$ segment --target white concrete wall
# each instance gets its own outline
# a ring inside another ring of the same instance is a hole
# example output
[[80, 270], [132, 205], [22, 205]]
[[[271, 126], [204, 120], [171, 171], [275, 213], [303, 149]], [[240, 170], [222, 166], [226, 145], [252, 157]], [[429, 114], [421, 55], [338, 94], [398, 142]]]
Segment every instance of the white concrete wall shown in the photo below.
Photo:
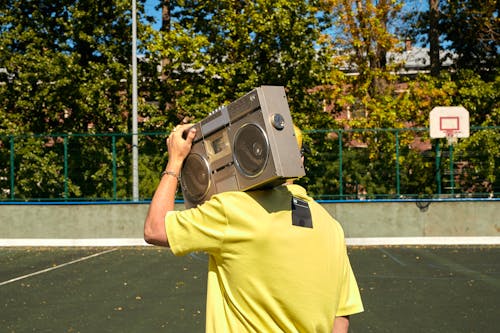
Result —
[[[420, 209], [415, 202], [353, 202], [323, 203], [324, 207], [342, 224], [347, 238], [380, 237], [500, 237], [500, 201], [432, 201], [426, 209]], [[5, 240], [20, 239], [143, 239], [143, 224], [148, 208], [148, 204], [126, 204], [52, 204], [48, 205], [8, 204], [0, 204], [0, 240], [4, 240], [0, 245], [6, 245]], [[178, 209], [183, 209], [183, 205], [178, 205]]]

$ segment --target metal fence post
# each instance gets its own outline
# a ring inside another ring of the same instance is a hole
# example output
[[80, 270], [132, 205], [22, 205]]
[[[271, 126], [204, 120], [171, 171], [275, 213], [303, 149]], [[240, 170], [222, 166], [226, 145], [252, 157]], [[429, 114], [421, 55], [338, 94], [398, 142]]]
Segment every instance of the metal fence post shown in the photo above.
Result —
[[15, 168], [14, 163], [14, 137], [12, 134], [10, 137], [9, 135], [10, 147], [10, 194], [11, 200], [14, 200], [15, 196], [15, 181], [14, 176], [15, 178], [15, 171], [14, 173]]
[[399, 130], [396, 129], [395, 135], [396, 139], [396, 148], [395, 146], [396, 152], [396, 191], [398, 198], [400, 195], [400, 174], [399, 155]]
[[64, 198], [67, 199], [69, 198], [68, 181], [69, 181], [68, 176], [68, 136], [66, 135], [65, 134], [63, 143], [64, 145]]
[[113, 200], [117, 200], [117, 165], [116, 146], [116, 135], [112, 135], [112, 167], [113, 187]]
[[343, 197], [343, 171], [342, 167], [343, 163], [343, 156], [342, 139], [342, 135], [343, 131], [339, 129], [338, 133], [339, 153], [339, 198], [342, 199]]
[[441, 168], [440, 163], [441, 165], [440, 157], [441, 159], [441, 154], [439, 140], [436, 140], [436, 146], [435, 150], [436, 154], [435, 161], [436, 175], [436, 179], [438, 196], [440, 197], [442, 193], [441, 178]]

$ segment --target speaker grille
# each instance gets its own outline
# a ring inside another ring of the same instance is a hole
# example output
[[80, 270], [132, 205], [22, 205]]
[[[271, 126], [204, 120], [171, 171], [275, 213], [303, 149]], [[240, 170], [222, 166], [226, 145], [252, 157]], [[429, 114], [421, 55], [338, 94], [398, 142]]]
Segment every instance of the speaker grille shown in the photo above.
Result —
[[193, 202], [198, 202], [202, 200], [208, 192], [210, 185], [210, 171], [208, 163], [203, 157], [198, 154], [191, 154], [185, 159], [181, 174], [181, 184], [184, 194], [187, 198], [189, 200]]
[[233, 144], [234, 160], [236, 165], [243, 175], [250, 177], [258, 177], [263, 171], [267, 164], [269, 153], [269, 144], [268, 139], [263, 129], [255, 124], [249, 123], [240, 127], [236, 133]]

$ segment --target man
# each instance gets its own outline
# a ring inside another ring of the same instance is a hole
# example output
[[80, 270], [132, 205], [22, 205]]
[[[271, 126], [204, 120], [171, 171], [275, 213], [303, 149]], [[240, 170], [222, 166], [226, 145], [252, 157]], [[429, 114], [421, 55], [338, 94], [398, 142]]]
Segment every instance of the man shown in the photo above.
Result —
[[348, 332], [349, 315], [362, 312], [363, 308], [358, 288], [348, 259], [342, 227], [322, 207], [308, 196], [303, 188], [297, 185], [287, 184], [270, 189], [243, 192], [235, 191], [220, 193], [196, 208], [174, 212], [174, 201], [182, 164], [189, 153], [196, 130], [191, 128], [184, 140], [182, 133], [192, 125], [180, 125], [173, 130], [167, 141], [169, 159], [164, 173], [153, 198], [144, 226], [144, 238], [149, 243], [169, 247], [176, 256], [195, 251], [206, 251], [209, 257], [206, 316], [206, 332], [228, 333], [261, 332]]

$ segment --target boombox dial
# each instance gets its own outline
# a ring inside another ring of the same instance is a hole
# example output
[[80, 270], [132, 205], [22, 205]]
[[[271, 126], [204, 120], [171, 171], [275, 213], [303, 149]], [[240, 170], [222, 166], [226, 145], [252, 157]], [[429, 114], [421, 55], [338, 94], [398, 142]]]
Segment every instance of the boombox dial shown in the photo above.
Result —
[[181, 173], [181, 187], [186, 208], [190, 208], [202, 203], [215, 194], [226, 191], [244, 191], [274, 186], [284, 183], [287, 179], [300, 177], [305, 174], [284, 89], [278, 86], [262, 86], [253, 90], [225, 107], [219, 107], [194, 126], [197, 130], [190, 153], [185, 160]]

